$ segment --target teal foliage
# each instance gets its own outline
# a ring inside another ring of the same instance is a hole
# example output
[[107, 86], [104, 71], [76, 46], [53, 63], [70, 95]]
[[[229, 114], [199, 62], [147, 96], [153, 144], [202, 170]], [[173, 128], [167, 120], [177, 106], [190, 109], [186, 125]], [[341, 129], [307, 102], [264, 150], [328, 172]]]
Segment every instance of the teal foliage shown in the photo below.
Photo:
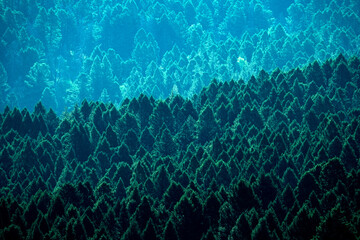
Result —
[[[47, 108], [51, 108], [60, 115], [68, 108], [72, 109], [86, 99], [96, 101], [111, 102], [118, 105], [127, 98], [133, 98], [145, 94], [164, 99], [175, 93], [188, 98], [200, 93], [201, 88], [209, 84], [214, 77], [223, 82], [235, 79], [247, 79], [252, 75], [257, 76], [262, 69], [271, 71], [277, 68], [288, 70], [314, 62], [304, 74], [313, 79], [318, 86], [327, 86], [331, 81], [342, 87], [346, 86], [349, 72], [340, 61], [336, 63], [336, 68], [330, 72], [326, 69], [320, 71], [319, 66], [329, 58], [341, 53], [346, 57], [359, 54], [358, 45], [360, 29], [359, 5], [357, 1], [304, 1], [261, 0], [241, 2], [237, 1], [154, 1], [102, 1], [98, 2], [85, 0], [53, 1], [20, 0], [15, 2], [5, 1], [1, 3], [0, 22], [0, 111], [8, 106], [32, 109], [40, 99]], [[336, 75], [329, 79], [334, 70]]]
[[[116, 79], [119, 72], [128, 70], [111, 51], [104, 52], [100, 47], [94, 50], [92, 60], [88, 64], [91, 74], [83, 73], [77, 77], [78, 84], [88, 87], [89, 94], [104, 96], [102, 86], [107, 89], [109, 97], [95, 102], [86, 100], [60, 115], [48, 107], [52, 101], [61, 104], [62, 99], [51, 90], [59, 83], [52, 73], [52, 64], [38, 59], [29, 69], [24, 86], [30, 96], [41, 96], [42, 102], [36, 102], [37, 98], [29, 98], [34, 104], [34, 110], [6, 106], [0, 117], [0, 239], [266, 239], [359, 239], [359, 167], [360, 107], [352, 101], [359, 88], [359, 58], [348, 59], [341, 55], [324, 63], [316, 61], [306, 66], [286, 71], [278, 69], [270, 73], [263, 71], [247, 80], [225, 82], [214, 80], [198, 94], [186, 99], [177, 93], [174, 86], [172, 96], [162, 99], [142, 94], [136, 98], [127, 98], [119, 105], [113, 102], [113, 92], [121, 83], [113, 84], [109, 79]], [[134, 15], [145, 2], [128, 1], [124, 9], [119, 5], [114, 9], [98, 7], [104, 11], [105, 16], [92, 16], [99, 19], [99, 29], [93, 29], [94, 36], [121, 23], [107, 22], [106, 17], [118, 11], [127, 14], [128, 21], [133, 21]], [[211, 27], [217, 20], [201, 19], [191, 9], [205, 7], [204, 11], [213, 11], [211, 4], [203, 2], [200, 6], [187, 5], [186, 21], [202, 21]], [[143, 29], [135, 37], [145, 36], [150, 41], [142, 44], [153, 44], [155, 57], [161, 55], [161, 50], [167, 43], [156, 40], [160, 36]], [[155, 4], [152, 13], [162, 15], [153, 24], [163, 24], [168, 28], [176, 28], [169, 19], [164, 19], [165, 4]], [[11, 74], [0, 64], [1, 84], [3, 92], [11, 91]], [[38, 13], [54, 20], [53, 24], [58, 24], [50, 2], [48, 8], [41, 8]], [[43, 35], [45, 40], [52, 44], [64, 39], [56, 39], [50, 25]], [[179, 46], [160, 65], [172, 65], [174, 58], [180, 57]], [[132, 52], [139, 61], [132, 68], [140, 68], [147, 64], [147, 56]], [[289, 30], [278, 25], [272, 34], [285, 39]], [[240, 20], [223, 16], [230, 26]], [[44, 51], [61, 51], [61, 43], [55, 50], [45, 44]], [[199, 56], [189, 65], [205, 64]], [[284, 14], [283, 6], [278, 6], [277, 15]], [[9, 21], [13, 17], [7, 9], [5, 13]], [[183, 78], [176, 69], [171, 74]], [[111, 35], [102, 40], [112, 42]], [[124, 50], [122, 58], [131, 53]], [[181, 13], [182, 8], [178, 5], [175, 9]]]

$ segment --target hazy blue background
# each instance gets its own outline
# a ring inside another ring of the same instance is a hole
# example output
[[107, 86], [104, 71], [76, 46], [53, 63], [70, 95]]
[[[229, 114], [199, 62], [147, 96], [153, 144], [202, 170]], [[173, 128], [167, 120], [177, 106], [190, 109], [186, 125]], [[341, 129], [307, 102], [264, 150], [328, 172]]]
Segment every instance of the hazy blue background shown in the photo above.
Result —
[[141, 93], [162, 98], [169, 96], [172, 92], [188, 97], [198, 92], [214, 78], [223, 81], [242, 78], [246, 80], [253, 74], [257, 75], [261, 68], [269, 71], [278, 67], [285, 70], [318, 60], [320, 62], [329, 57], [334, 57], [341, 53], [347, 56], [358, 55], [360, 47], [360, 5], [358, 0], [341, 1], [309, 0], [286, 1], [276, 0], [229, 1], [221, 0], [185, 1], [179, 0], [147, 1], [137, 0], [120, 1], [62, 0], [48, 1], [36, 0], [0, 1], [0, 111], [7, 105], [32, 108], [38, 101], [60, 113], [85, 99], [92, 100], [99, 100], [116, 104], [127, 98], [136, 97]]

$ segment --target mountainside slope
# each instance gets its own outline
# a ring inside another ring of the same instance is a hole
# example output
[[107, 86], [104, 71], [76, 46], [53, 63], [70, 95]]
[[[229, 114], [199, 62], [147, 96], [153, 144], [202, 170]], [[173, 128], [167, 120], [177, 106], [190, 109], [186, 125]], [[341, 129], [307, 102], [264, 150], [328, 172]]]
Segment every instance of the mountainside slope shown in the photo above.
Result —
[[6, 108], [0, 117], [0, 236], [4, 239], [312, 239], [359, 239], [360, 227], [359, 169], [360, 149], [360, 60], [355, 57], [347, 59], [340, 55], [335, 59], [329, 59], [322, 66], [315, 62], [302, 69], [296, 68], [288, 72], [274, 71], [270, 75], [263, 71], [245, 83], [241, 81], [219, 82], [215, 80], [190, 100], [175, 95], [161, 101], [142, 94], [137, 98], [125, 100], [119, 109], [111, 104], [84, 101], [72, 111], [60, 117], [38, 103], [33, 111]]
[[250, 0], [246, 1], [228, 0], [164, 0], [160, 1], [148, 0], [99, 1], [81, 0], [55, 0], [50, 2], [34, 0], [5, 0], [0, 2], [0, 96], [0, 112], [7, 106], [32, 109], [40, 99], [45, 107], [52, 108], [58, 114], [79, 104], [86, 98], [93, 101], [100, 101], [117, 105], [127, 98], [136, 98], [142, 93], [164, 99], [172, 94], [179, 94], [185, 98], [197, 94], [215, 78], [219, 81], [247, 79], [252, 75], [257, 75], [261, 69], [272, 71], [277, 68], [288, 70], [306, 65], [316, 60], [322, 63], [328, 58], [335, 57], [340, 53], [347, 57], [354, 55], [360, 56], [360, 5], [358, 0]]

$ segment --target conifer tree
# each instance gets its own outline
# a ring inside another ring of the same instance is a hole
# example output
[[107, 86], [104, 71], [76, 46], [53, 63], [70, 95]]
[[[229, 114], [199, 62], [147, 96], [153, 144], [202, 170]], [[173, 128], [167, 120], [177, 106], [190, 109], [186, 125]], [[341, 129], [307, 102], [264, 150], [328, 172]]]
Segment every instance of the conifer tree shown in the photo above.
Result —
[[213, 112], [209, 105], [208, 104], [201, 112], [199, 116], [199, 119], [197, 123], [197, 127], [198, 141], [202, 144], [203, 144], [212, 139], [215, 137], [218, 131], [218, 125]]
[[252, 231], [248, 221], [246, 218], [245, 214], [243, 212], [238, 218], [234, 227], [232, 228], [230, 237], [233, 239], [251, 239], [251, 231]]
[[146, 226], [142, 234], [142, 239], [147, 240], [154, 240], [158, 239], [157, 236], [155, 229], [155, 228], [152, 218], [150, 218], [147, 222]]
[[138, 224], [140, 229], [145, 229], [146, 226], [148, 221], [155, 217], [155, 215], [152, 210], [152, 206], [151, 206], [148, 198], [147, 197], [143, 197], [141, 200], [141, 202], [137, 208], [133, 216], [134, 216], [134, 220], [136, 220]]
[[343, 164], [339, 158], [333, 158], [324, 164], [322, 167], [320, 175], [320, 182], [324, 190], [329, 190], [335, 187], [338, 181], [346, 182], [346, 172]]
[[128, 147], [130, 155], [134, 155], [138, 149], [140, 144], [139, 141], [139, 140], [136, 134], [133, 130], [129, 130], [125, 136], [124, 140], [124, 144]]
[[218, 198], [214, 193], [212, 191], [205, 201], [204, 205], [203, 206], [203, 215], [205, 216], [206, 226], [209, 227], [213, 227], [215, 228], [218, 222], [219, 216], [219, 212], [221, 205], [221, 204]]
[[146, 127], [142, 132], [140, 138], [141, 145], [146, 149], [146, 150], [151, 151], [155, 140], [153, 136], [150, 132], [148, 128]]
[[174, 206], [179, 200], [184, 193], [184, 191], [182, 187], [177, 183], [173, 181], [172, 180], [169, 186], [163, 196], [162, 199], [165, 205], [168, 209], [172, 210]]
[[164, 130], [163, 128], [159, 142], [158, 149], [162, 156], [172, 156], [176, 154], [177, 150], [177, 146], [170, 132], [166, 127], [166, 125]]
[[169, 176], [167, 171], [164, 165], [161, 165], [155, 173], [154, 180], [155, 186], [157, 190], [158, 194], [158, 197], [161, 198], [161, 197], [165, 192], [169, 186], [170, 184]]
[[306, 239], [311, 237], [315, 235], [316, 229], [320, 221], [319, 213], [317, 210], [313, 210], [309, 209], [306, 205], [303, 205], [303, 206], [299, 211], [291, 223], [287, 232], [288, 233], [288, 237], [295, 236], [302, 239]]
[[36, 102], [40, 99], [42, 95], [42, 91], [47, 87], [48, 87], [52, 88], [54, 83], [51, 78], [50, 66], [45, 63], [42, 63], [36, 62], [31, 68], [29, 72], [26, 76], [25, 85], [26, 90], [25, 95], [23, 100], [24, 104], [28, 105], [29, 103], [33, 106], [34, 106]]
[[116, 147], [118, 145], [118, 141], [117, 136], [112, 127], [111, 124], [108, 124], [107, 129], [106, 127], [106, 131], [105, 133], [106, 139], [108, 142], [111, 148], [112, 147]]
[[351, 81], [351, 73], [348, 68], [346, 64], [343, 62], [341, 62], [336, 68], [333, 75], [332, 82], [337, 86], [341, 88], [344, 88], [346, 84], [346, 83]]
[[12, 224], [9, 227], [5, 228], [4, 229], [2, 235], [4, 239], [9, 239], [20, 240], [24, 238], [23, 234], [20, 227], [16, 225]]
[[229, 197], [229, 200], [231, 204], [235, 211], [240, 212], [241, 212], [247, 209], [251, 209], [253, 207], [258, 207], [259, 205], [258, 199], [256, 198], [253, 190], [250, 185], [243, 180], [241, 180], [236, 184], [234, 185]]
[[266, 221], [265, 218], [261, 218], [256, 226], [253, 230], [251, 235], [251, 239], [257, 240], [258, 239], [272, 239], [272, 236], [270, 232]]
[[76, 156], [80, 162], [85, 162], [90, 154], [91, 152], [89, 137], [82, 125], [74, 124], [72, 128], [70, 130], [71, 138], [73, 146]]
[[310, 172], [306, 172], [300, 179], [298, 185], [296, 189], [297, 195], [296, 197], [299, 202], [302, 203], [306, 200], [307, 200], [310, 195], [310, 194], [313, 190], [317, 194], [320, 190], [319, 184], [317, 180], [315, 179], [314, 175]]
[[95, 229], [94, 225], [90, 218], [85, 213], [82, 219], [83, 224], [85, 232], [86, 232], [86, 236], [89, 238], [91, 238], [93, 236]]
[[133, 163], [133, 160], [131, 156], [130, 157], [130, 152], [126, 144], [122, 144], [118, 150], [119, 160], [122, 162], [126, 163], [130, 165]]
[[147, 126], [149, 119], [150, 116], [153, 110], [153, 107], [148, 97], [147, 96], [142, 94], [139, 98], [139, 107], [140, 121], [141, 129], [144, 129], [146, 125]]
[[157, 136], [163, 124], [167, 125], [166, 126], [169, 130], [171, 132], [173, 131], [174, 123], [174, 118], [168, 105], [164, 101], [160, 101], [156, 106], [153, 111], [153, 112], [150, 117], [151, 130], [153, 135], [153, 136]]
[[268, 204], [275, 199], [275, 198], [277, 194], [277, 190], [270, 175], [266, 174], [260, 176], [258, 181], [254, 190], [258, 196], [261, 200], [264, 208], [267, 208]]
[[166, 225], [164, 231], [164, 238], [162, 239], [167, 240], [178, 240], [179, 238], [178, 234], [173, 223], [171, 219], [166, 223]]

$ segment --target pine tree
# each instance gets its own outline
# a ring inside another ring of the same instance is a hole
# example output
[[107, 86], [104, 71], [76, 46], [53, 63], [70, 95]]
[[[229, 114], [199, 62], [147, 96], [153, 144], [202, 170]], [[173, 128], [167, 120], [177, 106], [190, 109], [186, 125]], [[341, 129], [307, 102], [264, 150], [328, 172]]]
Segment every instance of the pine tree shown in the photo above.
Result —
[[342, 219], [339, 212], [340, 211], [338, 207], [336, 207], [323, 219], [318, 227], [317, 233], [317, 237], [321, 239], [345, 239], [354, 240], [356, 239], [355, 232], [351, 229], [351, 225], [345, 220]]
[[232, 229], [230, 235], [232, 240], [233, 239], [251, 239], [251, 231], [252, 231], [249, 223], [244, 213], [238, 217], [238, 218], [235, 225]]
[[272, 239], [271, 234], [270, 232], [266, 221], [265, 218], [261, 218], [259, 222], [253, 230], [251, 235], [251, 239], [257, 240], [264, 239]]
[[297, 238], [302, 239], [308, 239], [314, 236], [316, 231], [316, 227], [317, 227], [320, 221], [320, 215], [318, 211], [309, 209], [306, 205], [302, 205], [304, 206], [300, 209], [290, 225], [287, 231], [288, 237], [296, 236]]
[[58, 16], [58, 11], [57, 11], [52, 8], [50, 8], [47, 13], [46, 28], [45, 42], [43, 42], [47, 48], [49, 52], [49, 54], [55, 54], [58, 50], [59, 49], [62, 37], [60, 26], [60, 20]]
[[351, 81], [351, 79], [352, 75], [347, 66], [344, 62], [341, 62], [336, 68], [334, 72], [334, 74], [332, 78], [332, 82], [337, 86], [341, 88], [345, 88], [346, 83]]
[[153, 107], [148, 97], [147, 96], [142, 94], [139, 98], [139, 105], [140, 123], [141, 129], [143, 129], [148, 125], [149, 119], [150, 116], [153, 111]]
[[350, 144], [348, 140], [344, 143], [344, 144], [342, 148], [342, 152], [340, 156], [341, 159], [344, 166], [349, 173], [352, 169], [357, 169], [358, 165], [359, 166], [355, 152], [355, 151]]
[[310, 111], [305, 114], [305, 118], [304, 118], [306, 121], [310, 130], [310, 131], [314, 132], [317, 128], [319, 123], [318, 117], [313, 109], [310, 110]]
[[130, 153], [129, 149], [125, 143], [123, 144], [122, 144], [118, 150], [119, 160], [122, 162], [126, 163], [130, 165], [133, 163], [133, 160], [131, 156], [130, 157]]
[[107, 140], [111, 148], [118, 146], [118, 141], [117, 136], [113, 129], [111, 124], [108, 124], [108, 125], [105, 131], [106, 140]]
[[329, 190], [335, 187], [338, 181], [346, 182], [346, 172], [343, 164], [339, 158], [333, 158], [324, 164], [322, 167], [320, 175], [320, 182], [322, 186], [322, 189], [327, 190]]
[[218, 222], [219, 229], [223, 229], [221, 230], [223, 231], [219, 232], [219, 238], [225, 238], [230, 235], [230, 232], [232, 228], [235, 224], [237, 218], [237, 214], [232, 206], [229, 202], [226, 201], [225, 200], [220, 208], [219, 215], [220, 216]]
[[132, 171], [130, 168], [129, 164], [128, 164], [124, 162], [120, 162], [114, 175], [113, 180], [118, 180], [121, 178], [123, 182], [125, 187], [128, 187], [130, 184], [130, 180], [132, 176]]
[[121, 177], [120, 177], [116, 185], [115, 191], [114, 194], [116, 198], [120, 200], [126, 197], [126, 191], [125, 186]]
[[179, 200], [184, 193], [184, 191], [182, 187], [177, 183], [173, 181], [171, 181], [171, 182], [165, 193], [163, 194], [162, 199], [166, 208], [170, 210], [172, 210], [175, 205]]
[[124, 143], [127, 147], [128, 145], [129, 153], [132, 155], [134, 155], [138, 149], [140, 145], [139, 139], [134, 131], [130, 129], [125, 136]]
[[101, 133], [106, 129], [106, 124], [103, 118], [103, 111], [100, 104], [97, 104], [94, 110], [90, 116], [90, 118], [92, 121], [98, 132]]
[[249, 184], [245, 182], [243, 181], [245, 180], [241, 180], [236, 184], [234, 185], [231, 192], [230, 193], [229, 199], [230, 203], [236, 212], [240, 213], [241, 212], [247, 209], [251, 209], [253, 207], [258, 207], [259, 205], [258, 199], [256, 198], [253, 190]]
[[155, 185], [159, 199], [163, 195], [169, 186], [170, 184], [169, 176], [167, 171], [164, 165], [161, 165], [155, 173], [154, 180]]
[[298, 182], [298, 178], [293, 169], [289, 167], [290, 168], [287, 168], [283, 175], [283, 181], [285, 185], [289, 184], [290, 187], [295, 188]]
[[187, 193], [185, 193], [178, 202], [175, 206], [174, 210], [176, 215], [176, 225], [177, 231], [179, 235], [179, 239], [200, 239], [204, 230], [203, 227], [203, 221], [201, 213], [201, 209], [202, 207], [196, 194], [191, 190], [187, 194], [191, 197], [186, 197]]
[[147, 222], [146, 226], [142, 234], [142, 239], [147, 240], [154, 240], [158, 239], [157, 236], [155, 229], [155, 228], [152, 218], [150, 218]]
[[270, 175], [266, 174], [262, 174], [259, 178], [254, 190], [257, 195], [261, 201], [264, 208], [267, 208], [268, 204], [272, 201], [274, 200], [277, 195], [277, 189], [274, 185], [274, 183]]
[[140, 139], [141, 144], [146, 150], [151, 151], [154, 144], [155, 140], [153, 136], [150, 132], [148, 128], [146, 127], [141, 134]]
[[2, 234], [4, 239], [10, 239], [19, 240], [24, 239], [22, 231], [20, 227], [16, 225], [12, 224], [9, 227], [5, 228], [4, 229]]
[[154, 213], [153, 212], [152, 207], [150, 204], [148, 197], [143, 197], [141, 200], [141, 202], [137, 208], [133, 216], [135, 216], [134, 217], [138, 224], [140, 229], [145, 229], [148, 221], [156, 217]]
[[194, 132], [195, 132], [196, 123], [194, 119], [191, 116], [187, 118], [187, 119], [184, 123], [180, 129], [177, 133], [175, 137], [176, 142], [179, 144], [178, 147], [183, 150], [185, 150], [187, 146], [188, 146], [195, 140], [195, 136]]
[[218, 198], [213, 192], [212, 191], [205, 201], [203, 208], [203, 215], [205, 216], [206, 222], [206, 226], [215, 228], [217, 225], [219, 217], [219, 212], [221, 205], [221, 204]]
[[80, 125], [76, 124], [73, 124], [72, 128], [70, 130], [71, 138], [73, 146], [77, 159], [81, 162], [85, 162], [88, 158], [92, 150], [90, 146], [91, 146], [89, 139], [88, 133], [85, 130], [81, 124]]
[[319, 183], [318, 182], [315, 178], [313, 174], [310, 172], [306, 172], [300, 179], [298, 185], [296, 189], [295, 189], [297, 193], [296, 198], [299, 202], [299, 203], [303, 203], [306, 199], [307, 200], [310, 195], [310, 194], [313, 190], [315, 193], [319, 193], [320, 189]]
[[328, 153], [330, 158], [339, 157], [340, 157], [342, 149], [342, 143], [338, 136], [336, 136], [329, 144], [328, 149]]
[[130, 113], [130, 111], [127, 111], [121, 118], [120, 120], [116, 122], [116, 124], [118, 131], [118, 137], [120, 140], [122, 136], [126, 134], [129, 130], [133, 130], [136, 134], [140, 135], [140, 129], [138, 121], [134, 114]]
[[25, 89], [26, 89], [23, 101], [23, 104], [27, 106], [35, 106], [35, 103], [39, 101], [42, 95], [43, 90], [47, 87], [51, 89], [53, 88], [54, 84], [51, 77], [50, 66], [45, 63], [42, 63], [36, 62], [31, 68], [25, 80]]
[[178, 234], [175, 228], [174, 224], [171, 219], [171, 217], [166, 224], [164, 231], [164, 235], [163, 239], [166, 240], [178, 240], [179, 238]]
[[84, 228], [87, 237], [90, 238], [94, 235], [95, 229], [94, 225], [90, 218], [85, 213], [82, 218], [82, 221]]
[[198, 139], [201, 144], [203, 144], [210, 140], [211, 140], [217, 135], [218, 129], [218, 125], [213, 112], [209, 105], [208, 104], [201, 112], [199, 116], [199, 119], [197, 123], [197, 127]]
[[174, 118], [168, 105], [164, 101], [160, 101], [156, 106], [153, 111], [153, 112], [150, 117], [150, 124], [151, 128], [150, 128], [153, 135], [153, 136], [157, 136], [158, 135], [163, 124], [167, 125], [166, 126], [169, 130], [171, 132], [173, 131], [174, 123]]
[[177, 150], [177, 146], [170, 132], [166, 127], [164, 124], [165, 129], [163, 129], [158, 145], [158, 149], [161, 155], [164, 156], [173, 156], [176, 154]]

